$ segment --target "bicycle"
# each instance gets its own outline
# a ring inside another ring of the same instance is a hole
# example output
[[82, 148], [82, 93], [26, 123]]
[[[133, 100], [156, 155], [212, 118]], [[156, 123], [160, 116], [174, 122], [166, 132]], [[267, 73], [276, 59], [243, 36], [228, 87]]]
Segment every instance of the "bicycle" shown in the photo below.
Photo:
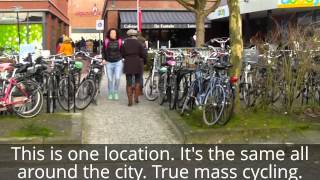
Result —
[[39, 114], [42, 108], [43, 104], [43, 95], [40, 86], [35, 82], [31, 80], [26, 80], [22, 77], [17, 77], [17, 73], [24, 72], [27, 70], [25, 65], [20, 64], [3, 63], [5, 64], [0, 64], [0, 70], [2, 83], [1, 85], [0, 111], [8, 111], [6, 110], [12, 111], [20, 117], [25, 118], [30, 118], [34, 117]]
[[81, 54], [90, 59], [90, 66], [88, 74], [82, 79], [78, 88], [76, 92], [76, 108], [80, 110], [83, 110], [89, 106], [91, 102], [92, 102], [97, 99], [96, 98], [100, 91], [100, 85], [102, 77], [103, 69], [103, 65], [101, 64], [102, 60], [101, 58], [90, 57], [87, 53], [83, 52], [79, 52], [75, 54], [77, 55]]

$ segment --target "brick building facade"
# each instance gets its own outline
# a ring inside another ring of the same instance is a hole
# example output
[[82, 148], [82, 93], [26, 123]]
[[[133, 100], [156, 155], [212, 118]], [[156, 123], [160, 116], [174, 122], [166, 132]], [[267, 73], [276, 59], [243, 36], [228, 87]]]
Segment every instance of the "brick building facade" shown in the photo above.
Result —
[[102, 14], [102, 9], [104, 4], [104, 0], [69, 0], [69, 10], [68, 14], [70, 19], [70, 27], [71, 37], [75, 40], [79, 40], [82, 36], [86, 39], [98, 39], [99, 37], [99, 33], [96, 29], [96, 20], [102, 19], [101, 18]]

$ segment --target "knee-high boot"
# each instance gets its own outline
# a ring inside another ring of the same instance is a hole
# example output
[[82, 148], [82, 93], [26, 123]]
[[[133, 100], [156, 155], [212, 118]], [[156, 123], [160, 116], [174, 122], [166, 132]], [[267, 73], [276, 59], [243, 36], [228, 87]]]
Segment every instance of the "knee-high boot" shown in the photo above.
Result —
[[127, 91], [128, 101], [128, 106], [132, 106], [133, 102], [133, 90], [132, 86], [128, 86], [126, 87]]
[[140, 83], [136, 83], [135, 85], [134, 96], [135, 103], [139, 103], [139, 97], [141, 94], [141, 90]]

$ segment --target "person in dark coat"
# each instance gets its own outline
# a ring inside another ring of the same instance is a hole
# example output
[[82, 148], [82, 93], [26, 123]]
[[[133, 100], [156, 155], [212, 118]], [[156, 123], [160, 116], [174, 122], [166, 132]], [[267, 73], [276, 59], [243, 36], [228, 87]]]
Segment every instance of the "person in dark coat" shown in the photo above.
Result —
[[139, 103], [139, 96], [141, 93], [141, 81], [144, 64], [144, 62], [146, 62], [147, 55], [145, 50], [142, 44], [138, 41], [137, 37], [138, 33], [136, 30], [130, 29], [127, 33], [128, 37], [124, 42], [122, 49], [121, 48], [122, 55], [124, 59], [124, 68], [123, 70], [126, 75], [127, 86], [128, 106], [132, 106], [133, 102], [133, 97], [135, 102], [135, 103]]
[[82, 37], [81, 36], [80, 47], [81, 52], [82, 51], [86, 51], [86, 42], [84, 38]]
[[[145, 51], [147, 53], [146, 39], [144, 38], [141, 32], [138, 32], [138, 38], [137, 36], [138, 41], [142, 44]], [[141, 87], [140, 95], [143, 95], [143, 91], [144, 81], [143, 75], [144, 71], [142, 71], [141, 81], [141, 85], [140, 89]], [[146, 65], [146, 61], [145, 60], [144, 65]]]

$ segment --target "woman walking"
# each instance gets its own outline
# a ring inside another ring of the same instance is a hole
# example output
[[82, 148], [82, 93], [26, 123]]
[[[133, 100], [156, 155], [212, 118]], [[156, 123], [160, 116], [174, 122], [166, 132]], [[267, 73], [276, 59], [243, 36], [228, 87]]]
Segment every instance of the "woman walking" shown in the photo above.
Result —
[[137, 40], [138, 31], [132, 29], [127, 31], [128, 38], [125, 41], [123, 45], [122, 51], [122, 55], [124, 58], [124, 72], [126, 75], [127, 86], [128, 106], [132, 106], [133, 102], [133, 98], [135, 102], [135, 103], [139, 103], [139, 97], [141, 93], [141, 81], [144, 63], [146, 60], [147, 55], [145, 50], [142, 44]]
[[103, 56], [104, 62], [106, 65], [108, 81], [108, 99], [111, 100], [118, 100], [119, 98], [119, 93], [120, 79], [123, 67], [122, 60], [123, 59], [121, 53], [122, 41], [119, 37], [118, 33], [116, 29], [110, 29], [107, 34], [107, 38], [105, 40], [103, 44]]

